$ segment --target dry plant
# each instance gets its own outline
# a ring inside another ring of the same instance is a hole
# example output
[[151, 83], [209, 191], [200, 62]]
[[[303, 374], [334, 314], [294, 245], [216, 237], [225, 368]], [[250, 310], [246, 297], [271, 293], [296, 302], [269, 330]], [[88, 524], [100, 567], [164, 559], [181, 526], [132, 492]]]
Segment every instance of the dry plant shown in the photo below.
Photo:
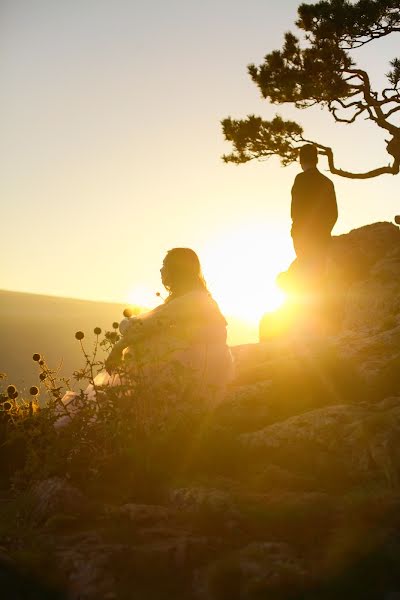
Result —
[[176, 462], [181, 450], [178, 440], [192, 431], [194, 420], [199, 419], [201, 410], [194, 410], [197, 386], [194, 377], [178, 362], [164, 360], [149, 371], [138, 347], [134, 349], [135, 357], [126, 353], [125, 358], [111, 375], [106, 374], [104, 358], [119, 340], [118, 323], [114, 322], [111, 330], [104, 333], [98, 326], [94, 330], [94, 340], [88, 342], [83, 331], [76, 332], [75, 338], [79, 342], [84, 360], [83, 366], [72, 374], [79, 389], [71, 392], [71, 381], [60, 376], [60, 369], [52, 370], [42, 355], [36, 352], [32, 357], [38, 367], [38, 386], [31, 386], [29, 397], [11, 384], [0, 393], [0, 421], [2, 429], [3, 453], [8, 448], [12, 454], [17, 447], [20, 456], [13, 474], [14, 487], [21, 489], [40, 479], [56, 475], [68, 478], [84, 486], [101, 482], [107, 487], [123, 484], [140, 487], [142, 491], [154, 486], [159, 487], [168, 475], [171, 464]]

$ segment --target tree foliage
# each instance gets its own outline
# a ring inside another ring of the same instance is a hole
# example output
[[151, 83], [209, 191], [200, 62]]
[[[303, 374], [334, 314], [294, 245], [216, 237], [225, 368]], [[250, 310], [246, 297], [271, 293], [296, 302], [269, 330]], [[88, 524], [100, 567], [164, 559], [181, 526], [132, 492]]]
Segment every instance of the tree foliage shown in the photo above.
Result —
[[305, 142], [315, 143], [321, 154], [327, 156], [331, 172], [344, 177], [363, 179], [385, 174], [397, 174], [400, 170], [400, 129], [397, 118], [400, 112], [400, 57], [392, 60], [386, 77], [387, 83], [385, 88], [379, 91], [373, 90], [368, 72], [357, 67], [351, 56], [351, 51], [392, 33], [400, 32], [400, 0], [322, 0], [314, 4], [301, 4], [298, 9], [297, 27], [303, 32], [301, 40], [290, 32], [286, 33], [282, 49], [273, 51], [265, 56], [264, 61], [260, 66], [250, 65], [248, 69], [250, 76], [259, 89], [263, 98], [274, 104], [290, 103], [300, 109], [318, 105], [326, 108], [337, 123], [352, 124], [360, 118], [368, 119], [387, 133], [387, 152], [390, 157], [390, 164], [362, 173], [354, 173], [336, 168], [332, 148], [314, 140], [305, 139], [301, 126], [292, 121], [286, 121], [277, 116], [270, 122], [252, 115], [243, 120], [225, 119], [222, 123], [225, 139], [233, 144], [233, 152], [223, 157], [225, 162], [243, 163], [253, 159], [264, 159], [274, 155], [280, 156], [283, 164], [287, 165], [296, 160], [298, 147]]

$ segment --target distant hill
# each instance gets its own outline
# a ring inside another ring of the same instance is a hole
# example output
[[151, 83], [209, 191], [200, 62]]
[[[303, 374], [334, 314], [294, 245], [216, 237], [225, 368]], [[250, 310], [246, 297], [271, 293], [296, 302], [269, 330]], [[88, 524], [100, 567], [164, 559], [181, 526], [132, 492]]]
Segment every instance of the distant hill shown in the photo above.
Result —
[[[96, 326], [109, 330], [113, 321], [120, 321], [125, 304], [98, 302], [0, 290], [0, 372], [7, 373], [9, 382], [21, 386], [30, 386], [37, 382], [37, 368], [31, 357], [36, 352], [43, 354], [50, 366], [55, 367], [62, 363], [62, 375], [68, 376], [83, 363], [79, 344], [73, 336], [78, 329], [84, 331], [89, 339], [94, 339], [93, 330]], [[229, 319], [229, 344], [236, 344], [256, 341], [256, 328], [233, 319]]]
[[32, 359], [32, 354], [36, 352], [43, 354], [50, 365], [56, 367], [62, 362], [62, 374], [69, 376], [82, 362], [80, 347], [74, 336], [76, 330], [82, 330], [94, 338], [93, 330], [97, 325], [103, 329], [110, 329], [112, 322], [121, 320], [124, 305], [88, 301], [14, 292], [0, 291], [0, 337], [1, 341], [0, 360], [0, 371], [7, 373], [9, 381], [19, 385], [31, 385], [37, 381], [37, 368]]

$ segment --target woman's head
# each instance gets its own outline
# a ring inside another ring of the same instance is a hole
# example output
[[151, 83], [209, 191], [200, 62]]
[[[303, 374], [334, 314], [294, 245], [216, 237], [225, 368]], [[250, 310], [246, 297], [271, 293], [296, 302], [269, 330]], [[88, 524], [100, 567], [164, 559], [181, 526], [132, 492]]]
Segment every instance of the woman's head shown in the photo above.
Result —
[[190, 291], [198, 289], [207, 289], [202, 273], [199, 259], [196, 253], [192, 250], [188, 248], [173, 248], [167, 252], [163, 262], [163, 265], [160, 271], [163, 285], [169, 292], [169, 298], [178, 296]]

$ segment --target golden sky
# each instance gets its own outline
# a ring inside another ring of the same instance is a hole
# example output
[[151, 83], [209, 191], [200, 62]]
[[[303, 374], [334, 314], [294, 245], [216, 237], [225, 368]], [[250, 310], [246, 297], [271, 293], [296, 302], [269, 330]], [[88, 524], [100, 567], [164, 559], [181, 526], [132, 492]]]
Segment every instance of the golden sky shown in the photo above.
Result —
[[[319, 109], [299, 112], [288, 106], [270, 106], [261, 99], [245, 68], [251, 62], [260, 63], [266, 53], [281, 46], [284, 32], [293, 28], [298, 1], [237, 0], [179, 0], [144, 2], [133, 0], [86, 0], [82, 2], [2, 0], [0, 11], [0, 77], [3, 85], [0, 100], [0, 141], [3, 262], [0, 267], [0, 288], [100, 300], [134, 301], [160, 290], [159, 270], [165, 251], [176, 246], [191, 246], [200, 256], [210, 288], [226, 313], [252, 318], [274, 303], [273, 281], [276, 273], [289, 264], [293, 256], [290, 238], [290, 189], [299, 166], [283, 169], [277, 159], [240, 166], [224, 165], [219, 157], [231, 148], [224, 142], [219, 122], [226, 116], [238, 118], [254, 113], [270, 119], [275, 113], [301, 121], [308, 136], [335, 147], [338, 167], [359, 170], [388, 163], [383, 134], [367, 122], [351, 127], [334, 124], [330, 116]], [[351, 181], [333, 177], [337, 192], [340, 216], [334, 232], [338, 234], [377, 220], [390, 220], [399, 212], [398, 195], [399, 179], [388, 175], [371, 181]], [[367, 68], [378, 87], [397, 51], [398, 39], [385, 39], [356, 52], [361, 65]]]

